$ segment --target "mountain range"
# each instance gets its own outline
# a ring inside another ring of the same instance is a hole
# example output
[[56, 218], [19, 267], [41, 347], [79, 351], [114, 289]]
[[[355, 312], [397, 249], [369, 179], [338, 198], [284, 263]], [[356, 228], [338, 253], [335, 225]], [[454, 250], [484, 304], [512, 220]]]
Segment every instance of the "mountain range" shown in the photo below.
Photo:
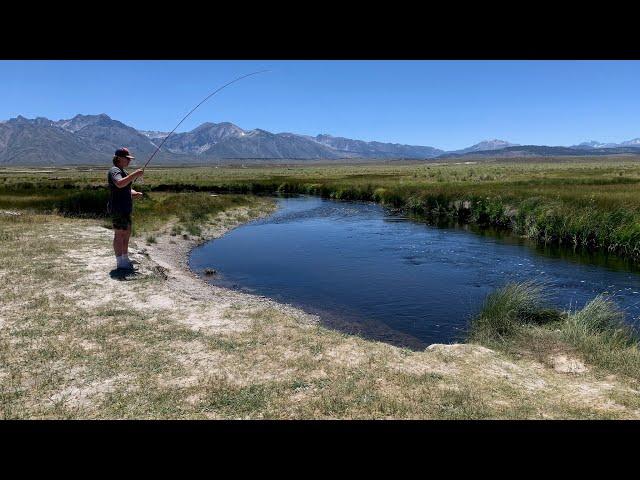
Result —
[[[445, 151], [434, 147], [358, 140], [324, 134], [313, 136], [290, 133], [272, 133], [261, 129], [245, 130], [229, 122], [213, 123], [207, 122], [188, 132], [176, 133], [167, 139], [159, 153], [154, 158], [154, 163], [204, 164], [221, 159], [256, 159], [260, 160], [279, 159], [305, 160], [318, 159], [336, 160], [341, 159], [432, 159], [450, 157], [487, 156], [503, 157], [541, 155], [598, 155], [624, 153], [640, 153], [640, 139], [636, 138], [620, 144], [608, 144], [592, 141], [569, 147], [557, 147], [513, 144], [499, 139], [487, 140], [461, 150]], [[79, 115], [70, 119], [54, 121], [41, 117], [30, 119], [21, 116], [0, 122], [0, 165], [37, 165], [108, 164], [115, 149], [124, 145], [143, 162], [161, 144], [169, 132], [138, 130], [106, 115]]]

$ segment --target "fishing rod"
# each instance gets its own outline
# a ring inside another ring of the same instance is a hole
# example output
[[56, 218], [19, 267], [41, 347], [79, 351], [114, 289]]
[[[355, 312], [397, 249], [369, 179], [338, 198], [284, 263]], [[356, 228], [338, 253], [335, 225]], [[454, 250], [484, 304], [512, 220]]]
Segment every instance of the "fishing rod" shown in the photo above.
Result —
[[164, 139], [149, 158], [142, 168], [143, 172], [146, 167], [162, 146], [166, 141], [184, 121], [187, 118], [201, 105], [217, 93], [231, 84], [250, 76], [270, 71], [271, 70], [262, 70], [254, 72], [239, 77], [229, 82], [216, 90], [210, 94], [205, 98], [188, 113]]

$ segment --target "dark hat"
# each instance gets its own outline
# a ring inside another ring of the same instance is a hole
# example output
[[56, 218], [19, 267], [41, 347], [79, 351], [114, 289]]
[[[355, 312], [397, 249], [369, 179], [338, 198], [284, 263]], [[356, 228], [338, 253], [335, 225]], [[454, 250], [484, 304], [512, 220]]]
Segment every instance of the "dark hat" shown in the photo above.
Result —
[[115, 152], [115, 156], [118, 157], [125, 157], [130, 159], [134, 159], [135, 157], [130, 155], [130, 154], [129, 150], [125, 147], [123, 147], [121, 148], [116, 150]]

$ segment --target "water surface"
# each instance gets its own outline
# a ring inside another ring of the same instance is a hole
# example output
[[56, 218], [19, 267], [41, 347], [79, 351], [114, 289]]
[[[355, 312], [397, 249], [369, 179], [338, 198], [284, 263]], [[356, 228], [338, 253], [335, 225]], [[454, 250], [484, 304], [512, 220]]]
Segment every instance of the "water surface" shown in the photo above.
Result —
[[190, 266], [196, 273], [212, 267], [219, 273], [210, 281], [215, 284], [270, 297], [320, 315], [325, 323], [341, 330], [412, 348], [422, 348], [429, 344], [462, 341], [470, 318], [480, 310], [485, 295], [508, 282], [533, 279], [545, 282], [553, 295], [553, 303], [563, 308], [580, 308], [599, 293], [608, 292], [625, 311], [630, 323], [636, 324], [640, 313], [640, 276], [632, 265], [616, 257], [576, 253], [569, 249], [548, 249], [537, 247], [517, 237], [470, 227], [434, 227], [396, 216], [376, 204], [331, 201], [314, 197], [278, 199], [279, 209], [270, 217], [249, 223], [195, 249], [190, 258]]

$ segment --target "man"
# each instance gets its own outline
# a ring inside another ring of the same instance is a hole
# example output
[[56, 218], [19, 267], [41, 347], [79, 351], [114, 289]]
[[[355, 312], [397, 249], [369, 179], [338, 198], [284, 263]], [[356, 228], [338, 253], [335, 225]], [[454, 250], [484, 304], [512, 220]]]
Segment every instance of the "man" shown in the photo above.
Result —
[[131, 156], [127, 148], [123, 147], [115, 151], [113, 159], [113, 165], [108, 172], [108, 180], [110, 191], [110, 196], [108, 204], [108, 211], [112, 217], [114, 233], [113, 245], [116, 257], [118, 269], [132, 269], [133, 265], [128, 256], [128, 247], [131, 230], [132, 199], [142, 197], [142, 193], [134, 190], [131, 185], [134, 180], [143, 175], [143, 170], [139, 169], [130, 174], [124, 170], [135, 157]]

